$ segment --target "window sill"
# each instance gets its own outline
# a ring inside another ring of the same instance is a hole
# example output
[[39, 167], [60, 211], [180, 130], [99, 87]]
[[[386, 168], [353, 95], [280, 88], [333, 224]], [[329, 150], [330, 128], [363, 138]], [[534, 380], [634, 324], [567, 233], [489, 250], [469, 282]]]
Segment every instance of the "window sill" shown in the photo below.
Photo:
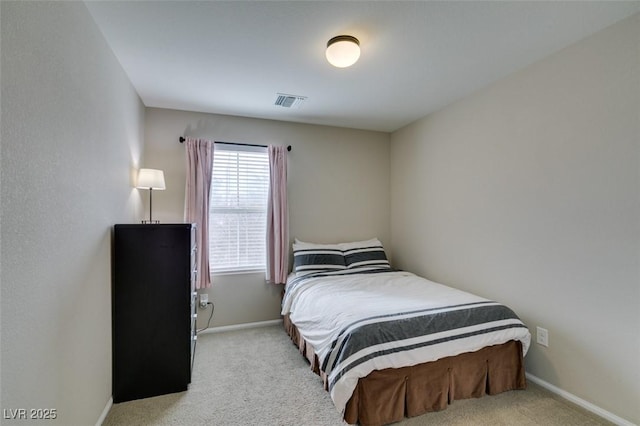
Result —
[[211, 271], [211, 275], [215, 277], [215, 276], [234, 275], [247, 275], [252, 274], [265, 273], [264, 269], [240, 269], [238, 270], [215, 271]]

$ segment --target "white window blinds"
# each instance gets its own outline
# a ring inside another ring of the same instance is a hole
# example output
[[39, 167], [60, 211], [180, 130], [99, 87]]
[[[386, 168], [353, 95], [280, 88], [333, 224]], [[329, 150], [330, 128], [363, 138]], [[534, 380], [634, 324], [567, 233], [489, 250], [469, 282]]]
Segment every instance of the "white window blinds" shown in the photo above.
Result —
[[264, 270], [266, 263], [265, 243], [267, 202], [269, 183], [269, 162], [266, 148], [220, 144], [215, 147], [210, 203], [210, 265], [212, 272], [229, 272], [259, 270]]

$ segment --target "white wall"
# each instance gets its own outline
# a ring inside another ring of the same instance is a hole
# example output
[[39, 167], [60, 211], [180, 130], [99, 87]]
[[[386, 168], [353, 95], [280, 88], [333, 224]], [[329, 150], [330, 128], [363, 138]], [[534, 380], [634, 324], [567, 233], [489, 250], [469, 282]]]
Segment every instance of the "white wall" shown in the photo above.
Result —
[[96, 423], [111, 395], [111, 231], [113, 223], [137, 221], [142, 213], [142, 204], [137, 190], [132, 189], [130, 177], [142, 152], [144, 107], [82, 2], [13, 2], [1, 1], [2, 144], [1, 173], [1, 409], [56, 409], [56, 421], [2, 420], [2, 424], [31, 424], [90, 425]]
[[[164, 169], [167, 189], [154, 195], [154, 217], [164, 222], [183, 221], [185, 169], [184, 146], [178, 142], [179, 136], [191, 136], [215, 140], [247, 143], [292, 145], [292, 150], [288, 155], [288, 188], [291, 238], [322, 242], [333, 242], [377, 237], [390, 244], [389, 219], [389, 134], [385, 133], [230, 116], [150, 108], [146, 112], [145, 139], [145, 167]], [[207, 290], [217, 307], [211, 325], [218, 326], [276, 319], [280, 317], [280, 287], [266, 284], [263, 274], [242, 274], [236, 275], [214, 276], [213, 288]], [[199, 311], [198, 326], [205, 327], [208, 312]]]
[[519, 313], [532, 331], [539, 325], [549, 330], [550, 348], [534, 344], [526, 358], [527, 371], [550, 383], [633, 422], [640, 423], [640, 199], [640, 15], [635, 15], [436, 113], [391, 134], [392, 251], [397, 265], [438, 281], [506, 303]]

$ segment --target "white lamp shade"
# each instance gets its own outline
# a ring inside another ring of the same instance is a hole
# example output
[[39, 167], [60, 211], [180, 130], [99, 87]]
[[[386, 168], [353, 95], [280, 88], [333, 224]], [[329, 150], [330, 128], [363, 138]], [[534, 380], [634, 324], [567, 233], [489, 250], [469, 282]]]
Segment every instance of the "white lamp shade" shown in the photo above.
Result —
[[143, 168], [139, 170], [137, 182], [137, 188], [149, 189], [158, 190], [164, 190], [166, 189], [165, 185], [164, 174], [162, 170], [152, 169], [147, 169]]
[[329, 63], [338, 68], [343, 68], [351, 66], [359, 59], [360, 53], [359, 41], [355, 37], [349, 36], [337, 36], [328, 41], [326, 52], [326, 57]]

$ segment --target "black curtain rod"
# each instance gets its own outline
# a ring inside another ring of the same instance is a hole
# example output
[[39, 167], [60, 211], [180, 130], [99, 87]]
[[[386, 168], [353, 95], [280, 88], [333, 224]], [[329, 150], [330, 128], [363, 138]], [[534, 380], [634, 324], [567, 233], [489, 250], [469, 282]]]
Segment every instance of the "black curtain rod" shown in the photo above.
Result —
[[[269, 146], [265, 145], [254, 144], [238, 143], [230, 142], [218, 141], [214, 141], [214, 143], [218, 144], [233, 145], [242, 146], [261, 147], [266, 148]], [[179, 139], [179, 142], [182, 143], [186, 140], [182, 135]], [[291, 151], [291, 145], [287, 146], [287, 151]]]

